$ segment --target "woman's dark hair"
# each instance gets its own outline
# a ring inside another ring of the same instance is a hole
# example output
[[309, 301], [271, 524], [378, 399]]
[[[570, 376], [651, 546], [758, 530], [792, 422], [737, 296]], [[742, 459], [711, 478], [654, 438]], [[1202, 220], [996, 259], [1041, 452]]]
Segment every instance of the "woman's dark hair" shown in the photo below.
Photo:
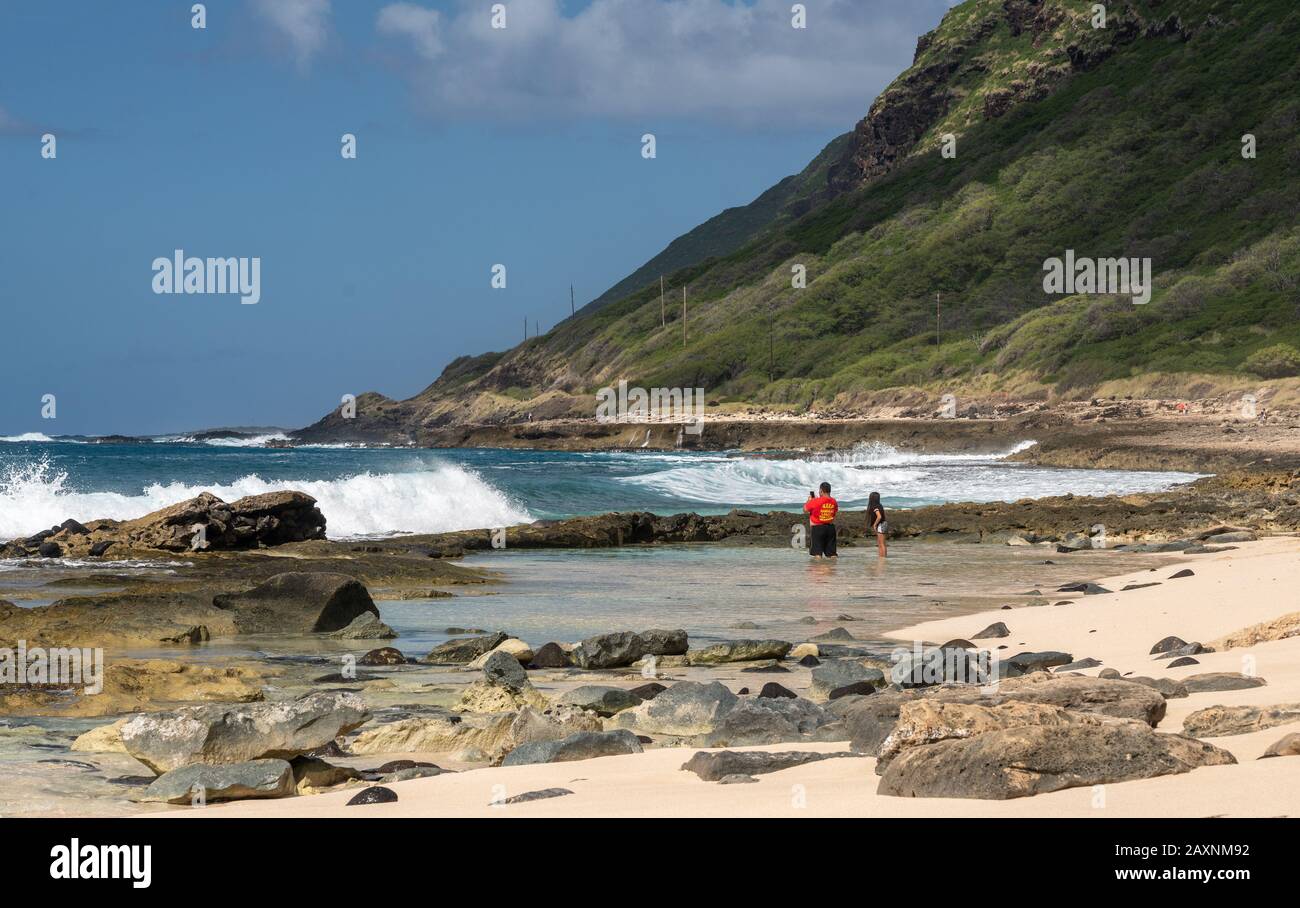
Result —
[[868, 510], [873, 511], [879, 509], [883, 518], [883, 514], [884, 514], [879, 493], [874, 491], [869, 494]]

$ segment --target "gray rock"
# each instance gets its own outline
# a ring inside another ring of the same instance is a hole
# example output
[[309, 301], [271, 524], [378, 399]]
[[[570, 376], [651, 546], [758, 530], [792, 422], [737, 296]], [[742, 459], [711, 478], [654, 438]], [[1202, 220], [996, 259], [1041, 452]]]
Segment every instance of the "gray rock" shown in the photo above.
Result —
[[379, 785], [375, 785], [364, 789], [346, 802], [345, 806], [356, 806], [385, 803], [393, 803], [398, 801], [398, 795], [390, 789]]
[[241, 633], [271, 633], [292, 634], [337, 631], [347, 627], [362, 614], [369, 613], [378, 619], [379, 613], [364, 585], [346, 574], [319, 572], [289, 572], [275, 575], [247, 592], [215, 595], [213, 606], [231, 613], [234, 622]]
[[487, 656], [482, 669], [485, 680], [490, 684], [508, 688], [512, 690], [520, 690], [529, 684], [528, 676], [526, 671], [515, 656], [503, 651], [493, 651]]
[[555, 798], [573, 794], [572, 790], [556, 787], [530, 791], [521, 794], [506, 798], [498, 803], [507, 805]]
[[572, 662], [570, 654], [555, 642], [547, 642], [535, 652], [531, 665], [535, 668], [561, 668], [570, 666]]
[[763, 687], [757, 696], [760, 698], [788, 698], [792, 699], [797, 697], [796, 693], [775, 682], [768, 682]]
[[653, 699], [668, 688], [666, 686], [657, 682], [649, 682], [630, 690], [629, 693], [641, 701]]
[[792, 643], [776, 640], [734, 640], [712, 645], [702, 649], [688, 652], [688, 659], [691, 665], [713, 664], [770, 659], [783, 659], [792, 647]]
[[585, 669], [600, 669], [626, 666], [645, 656], [644, 643], [640, 635], [626, 631], [592, 636], [583, 640], [570, 654], [574, 664]]
[[[722, 716], [712, 731], [692, 738], [694, 745], [709, 747], [739, 747], [791, 742], [810, 739], [819, 741], [830, 740], [836, 736], [824, 731], [836, 723], [835, 717], [808, 700], [801, 698], [747, 698], [738, 702]], [[846, 731], [838, 739], [848, 738]]]
[[369, 651], [358, 660], [358, 665], [374, 666], [407, 664], [407, 659], [400, 651], [393, 647], [383, 647]]
[[1158, 679], [1144, 676], [1128, 676], [1125, 680], [1130, 683], [1140, 684], [1157, 691], [1167, 699], [1184, 698], [1190, 693], [1183, 683], [1169, 678], [1162, 678]]
[[724, 716], [737, 705], [738, 697], [720, 682], [705, 683], [689, 681], [683, 681], [673, 685], [653, 699], [618, 714], [614, 720], [621, 727], [634, 729], [642, 733], [678, 736], [694, 736], [712, 732]]
[[366, 612], [356, 618], [344, 628], [329, 633], [328, 636], [343, 639], [392, 639], [398, 636], [396, 631], [379, 619], [378, 615]]
[[502, 631], [487, 635], [449, 640], [437, 646], [426, 655], [423, 661], [433, 664], [466, 664], [495, 649], [509, 637]]
[[1017, 727], [903, 749], [885, 768], [878, 789], [878, 794], [908, 797], [942, 797], [1008, 799], [1068, 788], [1112, 783], [1186, 772], [1201, 766], [1235, 764], [1232, 754], [1189, 737], [1157, 733], [1138, 723]]
[[832, 660], [824, 662], [812, 670], [811, 675], [810, 697], [814, 699], [828, 699], [831, 691], [860, 682], [866, 682], [878, 688], [886, 686], [887, 682], [883, 671], [869, 667], [857, 660]]
[[1205, 538], [1204, 542], [1211, 545], [1220, 545], [1254, 541], [1258, 538], [1255, 533], [1243, 530], [1216, 534]]
[[1176, 636], [1169, 636], [1162, 639], [1152, 646], [1150, 653], [1152, 655], [1167, 653], [1179, 649], [1188, 645], [1187, 642]]
[[1002, 622], [995, 622], [976, 634], [972, 636], [973, 640], [993, 638], [1003, 638], [1009, 636], [1010, 632], [1006, 625]]
[[1183, 569], [1171, 575], [1168, 579], [1179, 579], [1194, 576], [1194, 572], [1190, 569]]
[[1269, 746], [1259, 759], [1287, 756], [1300, 756], [1300, 733], [1289, 733]]
[[584, 685], [561, 694], [555, 699], [556, 705], [566, 705], [594, 712], [601, 716], [610, 717], [623, 710], [631, 708], [641, 703], [642, 699], [629, 691], [618, 687], [606, 685]]
[[1248, 689], [1264, 686], [1268, 683], [1263, 677], [1251, 676], [1233, 672], [1211, 672], [1188, 676], [1181, 682], [1189, 693], [1215, 692]]
[[313, 788], [324, 788], [342, 784], [348, 781], [363, 777], [360, 772], [350, 767], [336, 766], [316, 757], [301, 755], [289, 760], [295, 785], [307, 785]]
[[215, 704], [181, 708], [177, 711], [137, 715], [121, 727], [121, 737], [127, 752], [159, 774], [194, 763], [214, 764], [239, 763], [264, 758], [287, 759], [315, 749], [356, 728], [371, 718], [364, 701], [352, 692], [316, 692], [294, 700], [235, 704]]
[[642, 643], [643, 654], [660, 656], [669, 655], [684, 655], [688, 650], [688, 633], [683, 629], [666, 630], [662, 629], [653, 629], [638, 633]]
[[1189, 656], [1183, 656], [1178, 658], [1177, 658], [1167, 664], [1166, 668], [1184, 667], [1190, 665], [1200, 664], [1198, 660]]
[[1098, 673], [1097, 677], [1103, 679], [1119, 679], [1123, 677], [1118, 670], [1111, 668], [1104, 668]]
[[819, 752], [797, 751], [774, 752], [746, 751], [741, 752], [725, 750], [716, 752], [697, 752], [681, 767], [682, 771], [693, 772], [706, 782], [719, 781], [728, 776], [735, 775], [752, 776], [774, 772], [828, 759], [856, 757], [856, 754], [841, 752]]
[[170, 770], [157, 777], [136, 800], [146, 802], [162, 802], [174, 804], [191, 804], [198, 791], [202, 791], [204, 801], [237, 800], [259, 798], [277, 798], [293, 795], [296, 791], [293, 772], [289, 763], [281, 759], [258, 759], [244, 762], [217, 765], [195, 764]]
[[846, 629], [842, 627], [835, 627], [823, 633], [810, 638], [811, 641], [819, 642], [852, 641], [856, 638]]
[[524, 744], [511, 751], [503, 760], [502, 765], [509, 766], [574, 761], [606, 756], [641, 753], [643, 748], [636, 735], [624, 729], [611, 731], [591, 732], [579, 732], [556, 741], [546, 741]]
[[1078, 671], [1096, 667], [1102, 664], [1099, 660], [1091, 657], [1086, 658], [1074, 661], [1058, 667], [1054, 670], [1058, 673], [1062, 673], [1072, 671]]
[[1054, 667], [1068, 664], [1073, 661], [1073, 656], [1067, 653], [1051, 651], [1025, 652], [1017, 654], [1001, 661], [1000, 670], [1003, 677], [1014, 677], [1048, 669]]
[[755, 783], [759, 780], [751, 776], [737, 773], [728, 775], [718, 780], [718, 784], [742, 784]]
[[1109, 594], [1111, 591], [1093, 582], [1080, 582], [1066, 585], [1058, 588], [1057, 592], [1081, 592], [1087, 595]]

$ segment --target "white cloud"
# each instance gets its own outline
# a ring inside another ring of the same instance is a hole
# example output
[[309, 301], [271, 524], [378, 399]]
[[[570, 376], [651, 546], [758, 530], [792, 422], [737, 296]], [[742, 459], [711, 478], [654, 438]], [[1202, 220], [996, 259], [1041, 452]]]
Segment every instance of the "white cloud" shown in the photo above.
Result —
[[280, 38], [287, 42], [295, 63], [300, 70], [306, 70], [312, 60], [325, 46], [329, 35], [331, 12], [330, 0], [252, 0], [252, 6], [255, 12], [272, 27]]
[[688, 117], [725, 120], [749, 125], [803, 123], [848, 125], [864, 115], [873, 96], [911, 62], [916, 36], [937, 26], [950, 0], [807, 0], [807, 29], [792, 29], [789, 0], [757, 0], [751, 5], [714, 0], [595, 0], [573, 16], [563, 16], [560, 0], [509, 0], [506, 29], [491, 29], [490, 3], [462, 0], [448, 16], [406, 1], [385, 6], [378, 15], [376, 31], [404, 47], [406, 73], [421, 105], [432, 115], [478, 117]]
[[378, 32], [383, 35], [407, 37], [420, 56], [431, 61], [442, 54], [443, 48], [439, 32], [440, 26], [440, 15], [438, 11], [423, 8], [413, 4], [404, 2], [388, 5], [381, 9], [376, 26]]

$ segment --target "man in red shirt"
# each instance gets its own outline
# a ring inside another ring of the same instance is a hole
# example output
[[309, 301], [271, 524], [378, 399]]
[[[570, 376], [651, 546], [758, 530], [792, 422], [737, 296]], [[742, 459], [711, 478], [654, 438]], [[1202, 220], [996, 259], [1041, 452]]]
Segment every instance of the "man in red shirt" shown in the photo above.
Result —
[[810, 525], [810, 556], [819, 559], [823, 557], [832, 558], [837, 557], [837, 535], [834, 520], [838, 511], [838, 502], [830, 496], [831, 488], [829, 483], [824, 482], [819, 485], [820, 497], [809, 492], [809, 500], [804, 504], [804, 509], [809, 515]]

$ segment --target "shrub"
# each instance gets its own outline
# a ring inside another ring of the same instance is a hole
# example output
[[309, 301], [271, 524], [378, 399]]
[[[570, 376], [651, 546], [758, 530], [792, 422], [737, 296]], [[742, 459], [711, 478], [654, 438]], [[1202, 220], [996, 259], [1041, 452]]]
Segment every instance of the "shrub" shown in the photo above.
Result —
[[1247, 358], [1244, 365], [1247, 370], [1265, 378], [1277, 378], [1300, 375], [1300, 352], [1288, 344], [1279, 344], [1258, 350]]

